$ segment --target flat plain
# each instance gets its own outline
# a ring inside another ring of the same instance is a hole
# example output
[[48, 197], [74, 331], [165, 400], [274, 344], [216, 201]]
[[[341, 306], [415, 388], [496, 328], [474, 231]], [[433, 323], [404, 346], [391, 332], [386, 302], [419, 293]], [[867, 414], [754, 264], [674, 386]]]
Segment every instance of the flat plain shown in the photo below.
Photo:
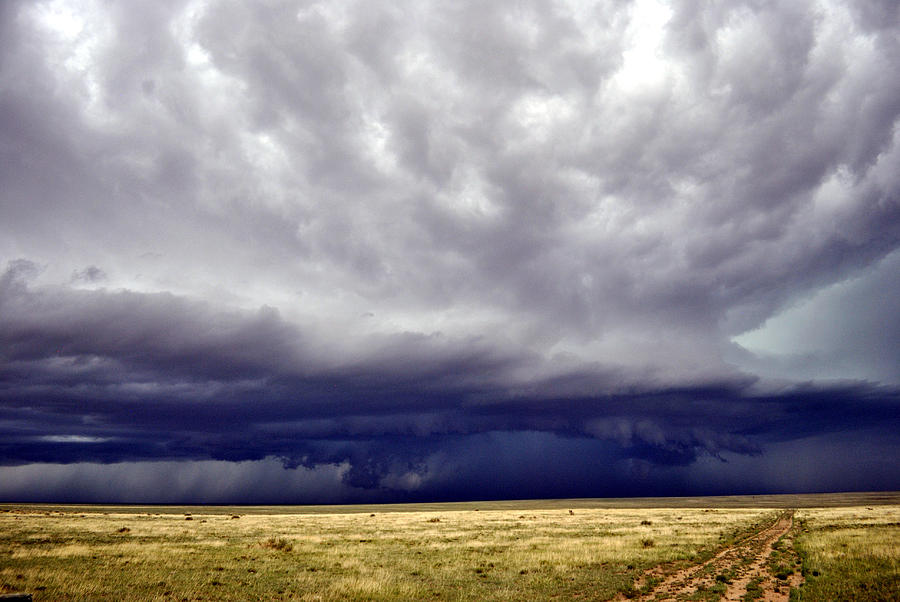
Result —
[[37, 600], [600, 600], [621, 599], [664, 600], [900, 600], [900, 493], [870, 493], [692, 498], [541, 500], [360, 506], [146, 506], [0, 505], [0, 593], [28, 592]]

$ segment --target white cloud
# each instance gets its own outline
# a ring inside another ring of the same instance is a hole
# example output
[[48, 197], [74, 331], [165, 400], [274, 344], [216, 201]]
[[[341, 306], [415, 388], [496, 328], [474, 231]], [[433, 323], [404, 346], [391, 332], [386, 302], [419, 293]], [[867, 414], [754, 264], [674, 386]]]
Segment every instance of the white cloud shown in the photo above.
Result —
[[[196, 458], [235, 436], [207, 413], [217, 437], [184, 433], [155, 411], [195, 402], [192, 413], [226, 402], [233, 417], [270, 402], [292, 424], [344, 411], [380, 420], [399, 410], [462, 412], [459, 429], [527, 428], [510, 409], [473, 428], [467, 404], [535, 404], [553, 414], [556, 401], [674, 391], [720, 391], [732, 401], [760, 376], [800, 380], [866, 377], [873, 385], [898, 383], [895, 305], [900, 286], [889, 270], [900, 245], [900, 105], [898, 10], [889, 0], [792, 3], [655, 1], [551, 2], [322, 2], [212, 3], [182, 0], [118, 2], [0, 2], [0, 266], [11, 266], [0, 282], [0, 351], [19, 380], [2, 394], [17, 418], [8, 435], [31, 437], [46, 423], [66, 425], [48, 436], [126, 437], [143, 457], [156, 457], [152, 439], [172, 426], [178, 435], [160, 435], [182, 457]], [[112, 443], [44, 441], [31, 458], [60, 445], [127, 459]], [[546, 430], [580, 429], [586, 419], [563, 403]], [[305, 438], [266, 441], [292, 458]], [[730, 430], [728, 414], [696, 412], [695, 418]], [[129, 414], [116, 405], [124, 399], [146, 412]], [[69, 424], [84, 417], [91, 430]], [[734, 340], [759, 349], [755, 357]]]
[[[560, 351], [582, 355], [585, 362], [613, 362], [613, 347], [635, 348], [619, 356], [634, 367], [693, 374], [691, 365], [709, 364], [705, 343], [754, 328], [782, 306], [877, 260], [897, 245], [897, 140], [888, 133], [900, 112], [891, 70], [897, 40], [860, 27], [855, 11], [837, 2], [801, 7], [711, 6], [691, 21], [689, 5], [642, 0], [585, 12], [584, 5], [398, 10], [379, 6], [270, 5], [140, 4], [128, 11], [90, 3], [48, 3], [22, 7], [21, 27], [45, 31], [35, 53], [13, 44], [8, 66], [35, 64], [30, 80], [58, 86], [40, 112], [59, 127], [9, 130], [12, 123], [28, 123], [28, 90], [18, 81], [3, 92], [21, 114], [10, 113], [7, 138], [17, 151], [47, 145], [29, 169], [11, 171], [4, 206], [20, 205], [6, 223], [4, 257], [29, 257], [46, 266], [45, 279], [94, 264], [108, 275], [105, 285], [149, 292], [166, 291], [247, 309], [272, 304], [295, 323], [327, 323], [339, 345], [351, 348], [362, 332], [408, 330], [464, 336], [501, 331], [508, 342], [548, 356]], [[695, 358], [672, 363], [649, 351], [663, 339], [684, 344], [662, 355]], [[60, 59], [67, 49], [82, 57], [74, 68]], [[352, 316], [377, 315], [359, 332]], [[83, 96], [71, 68], [95, 91]], [[27, 209], [17, 201], [24, 195], [40, 200]]]

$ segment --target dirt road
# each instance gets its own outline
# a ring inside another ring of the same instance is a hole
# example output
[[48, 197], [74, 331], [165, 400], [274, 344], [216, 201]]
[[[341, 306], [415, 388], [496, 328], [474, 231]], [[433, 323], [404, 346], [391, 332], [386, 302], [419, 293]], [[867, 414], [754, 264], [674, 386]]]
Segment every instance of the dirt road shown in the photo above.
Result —
[[797, 587], [802, 583], [798, 557], [793, 548], [793, 542], [789, 534], [793, 521], [793, 510], [783, 514], [772, 524], [722, 550], [708, 561], [667, 574], [657, 569], [650, 570], [644, 577], [644, 583], [661, 579], [648, 594], [643, 595], [640, 599], [646, 601], [681, 600], [743, 600], [788, 601], [790, 589]]

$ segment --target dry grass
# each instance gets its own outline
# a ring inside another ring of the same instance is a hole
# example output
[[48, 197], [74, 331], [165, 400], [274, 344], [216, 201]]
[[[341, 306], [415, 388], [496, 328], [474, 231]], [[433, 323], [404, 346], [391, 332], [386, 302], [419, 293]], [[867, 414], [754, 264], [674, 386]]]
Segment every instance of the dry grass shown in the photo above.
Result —
[[499, 510], [423, 512], [397, 512], [386, 514], [245, 515], [234, 521], [229, 513], [205, 515], [187, 523], [179, 514], [40, 512], [21, 509], [0, 514], [0, 593], [17, 590], [41, 594], [44, 599], [307, 599], [311, 600], [478, 599], [495, 600], [548, 598], [554, 596], [605, 599], [628, 590], [641, 569], [666, 561], [697, 559], [737, 531], [771, 514], [768, 510], [741, 509], [715, 512], [701, 509], [581, 510], [573, 515], [566, 510]]
[[[646, 568], [665, 563], [699, 562], [739, 533], [777, 514], [770, 508], [613, 508], [591, 507], [586, 500], [566, 501], [351, 507], [311, 508], [213, 508], [0, 506], [0, 594], [20, 590], [35, 594], [35, 600], [238, 600], [242, 599], [345, 600], [491, 600], [570, 599], [607, 600], [621, 593], [634, 594], [633, 584]], [[844, 554], [884, 560], [867, 574], [897, 580], [897, 505], [869, 511], [860, 508], [803, 511], [808, 533], [802, 534], [809, 567], [815, 564], [822, 575], [839, 575], [840, 557], [830, 555], [847, 542]]]
[[270, 537], [262, 542], [260, 545], [265, 548], [286, 552], [290, 552], [293, 548], [293, 544], [285, 538], [277, 537]]
[[801, 528], [796, 543], [803, 560], [803, 571], [806, 581], [802, 593], [802, 600], [900, 600], [900, 506], [888, 506], [856, 507], [806, 510], [796, 513]]

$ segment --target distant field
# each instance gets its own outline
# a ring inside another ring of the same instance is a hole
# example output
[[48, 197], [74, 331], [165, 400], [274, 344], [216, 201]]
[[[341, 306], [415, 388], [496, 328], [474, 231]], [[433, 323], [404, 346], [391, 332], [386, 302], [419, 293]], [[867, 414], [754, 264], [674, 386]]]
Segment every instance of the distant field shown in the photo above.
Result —
[[314, 505], [222, 506], [130, 505], [68, 504], [64, 505], [42, 504], [0, 504], [0, 510], [22, 508], [39, 511], [99, 512], [158, 513], [170, 513], [219, 514], [239, 512], [243, 514], [320, 514], [427, 511], [501, 510], [597, 509], [662, 508], [785, 508], [840, 507], [867, 505], [900, 505], [900, 492], [843, 492], [838, 493], [680, 497], [550, 499], [398, 504], [354, 505]]
[[[765, 584], [753, 570], [768, 571], [769, 586], [787, 600], [792, 579], [799, 579], [801, 561], [792, 557], [794, 547], [803, 554], [802, 567], [808, 581], [797, 589], [804, 599], [900, 599], [899, 541], [900, 493], [629, 500], [554, 500], [374, 506], [260, 507], [86, 506], [0, 505], [0, 593], [29, 592], [38, 600], [239, 600], [243, 599], [352, 600], [491, 600], [572, 599], [605, 600], [616, 598], [669, 599], [664, 586], [685, 570], [681, 592], [685, 599], [715, 600], [738, 586], [750, 595]], [[730, 551], [751, 547], [770, 564], [741, 560], [719, 569]], [[783, 508], [800, 508], [792, 524]]]

